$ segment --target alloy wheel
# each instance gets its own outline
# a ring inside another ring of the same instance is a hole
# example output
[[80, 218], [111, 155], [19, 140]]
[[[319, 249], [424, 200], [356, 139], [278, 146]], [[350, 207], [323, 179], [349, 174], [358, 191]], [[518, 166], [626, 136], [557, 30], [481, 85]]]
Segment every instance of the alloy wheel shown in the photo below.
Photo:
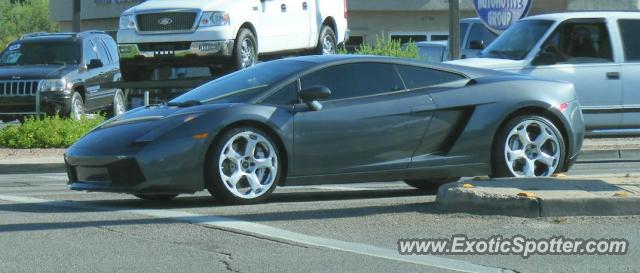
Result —
[[113, 111], [113, 115], [116, 116], [123, 114], [126, 110], [125, 101], [122, 91], [118, 90], [115, 95], [114, 98], [113, 107], [114, 107]]
[[552, 175], [557, 169], [560, 162], [561, 155], [560, 140], [551, 127], [544, 123], [537, 120], [528, 119], [519, 123], [511, 129], [506, 140], [504, 152], [504, 156], [509, 170], [514, 177], [543, 177]]
[[278, 174], [278, 158], [277, 153], [273, 145], [267, 138], [260, 134], [252, 131], [245, 131], [236, 134], [227, 141], [220, 152], [218, 169], [220, 177], [227, 190], [235, 196], [244, 199], [253, 199], [262, 196], [270, 190], [275, 182]]
[[79, 93], [75, 93], [72, 97], [72, 102], [71, 117], [76, 120], [80, 120], [83, 116], [85, 111], [84, 110], [84, 103], [80, 94]]
[[256, 61], [255, 54], [255, 48], [254, 43], [251, 39], [247, 37], [247, 38], [243, 39], [240, 52], [242, 60], [241, 63], [242, 68], [246, 68], [250, 67], [254, 65]]
[[334, 38], [330, 35], [325, 35], [322, 42], [322, 54], [325, 55], [331, 55], [336, 53], [335, 42]]

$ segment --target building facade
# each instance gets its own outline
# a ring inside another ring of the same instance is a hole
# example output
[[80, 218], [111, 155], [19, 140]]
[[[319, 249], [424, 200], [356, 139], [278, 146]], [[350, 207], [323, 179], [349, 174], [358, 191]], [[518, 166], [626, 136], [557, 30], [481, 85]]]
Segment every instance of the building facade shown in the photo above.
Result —
[[[357, 44], [365, 42], [374, 44], [378, 36], [401, 38], [410, 36], [413, 41], [428, 40], [446, 40], [448, 36], [448, 14], [449, 0], [349, 0], [349, 27], [351, 31], [352, 38], [350, 43]], [[118, 27], [118, 18], [123, 11], [144, 1], [145, 0], [82, 0], [81, 17], [82, 22], [81, 29], [100, 29], [115, 32]], [[530, 14], [537, 14], [564, 11], [610, 10], [640, 10], [640, 3], [636, 0], [533, 0], [533, 6]], [[53, 21], [59, 22], [62, 31], [72, 31], [72, 15], [73, 0], [50, 0], [51, 5], [51, 17]], [[460, 8], [461, 18], [476, 17], [471, 0], [461, 0]]]

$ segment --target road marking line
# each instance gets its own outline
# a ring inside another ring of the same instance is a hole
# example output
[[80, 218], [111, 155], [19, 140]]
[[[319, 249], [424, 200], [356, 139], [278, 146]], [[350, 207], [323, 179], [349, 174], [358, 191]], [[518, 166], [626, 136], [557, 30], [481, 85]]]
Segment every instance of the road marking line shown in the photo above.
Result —
[[413, 256], [400, 255], [397, 250], [384, 248], [363, 244], [343, 241], [298, 233], [261, 224], [224, 217], [216, 216], [209, 216], [174, 210], [142, 209], [133, 209], [82, 204], [71, 201], [56, 201], [22, 196], [0, 195], [0, 200], [14, 203], [48, 205], [46, 206], [66, 207], [128, 213], [149, 217], [169, 219], [189, 223], [239, 231], [257, 235], [319, 247], [390, 260], [415, 264], [463, 272], [494, 272], [499, 273], [512, 272], [504, 269], [475, 264], [464, 261], [427, 255]]

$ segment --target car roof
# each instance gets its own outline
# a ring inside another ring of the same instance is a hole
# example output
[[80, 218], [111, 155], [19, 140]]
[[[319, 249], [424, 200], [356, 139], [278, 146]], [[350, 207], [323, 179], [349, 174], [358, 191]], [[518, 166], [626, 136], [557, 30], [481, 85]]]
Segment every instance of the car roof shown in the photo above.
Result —
[[470, 18], [465, 18], [460, 20], [461, 23], [482, 23], [481, 19], [478, 17], [472, 17]]
[[335, 54], [333, 55], [319, 55], [295, 57], [284, 59], [287, 60], [300, 61], [313, 63], [319, 65], [325, 66], [350, 63], [365, 62], [369, 62], [390, 63], [404, 65], [417, 66], [453, 72], [463, 74], [472, 79], [490, 76], [498, 76], [513, 75], [513, 73], [503, 72], [487, 69], [456, 65], [446, 63], [426, 62], [418, 60], [383, 56], [362, 55], [346, 54]]
[[574, 19], [601, 18], [610, 18], [614, 19], [621, 18], [627, 18], [640, 19], [640, 12], [636, 11], [591, 11], [587, 12], [586, 11], [582, 12], [571, 12], [553, 13], [537, 15], [528, 17], [522, 20], [534, 20], [538, 19], [559, 21], [560, 20]]
[[110, 38], [112, 37], [102, 31], [95, 31], [91, 30], [77, 33], [72, 32], [60, 33], [53, 33], [39, 32], [27, 34], [23, 35], [20, 39], [15, 42], [32, 42], [55, 41], [72, 41], [70, 42], [79, 41], [87, 38], [96, 37]]

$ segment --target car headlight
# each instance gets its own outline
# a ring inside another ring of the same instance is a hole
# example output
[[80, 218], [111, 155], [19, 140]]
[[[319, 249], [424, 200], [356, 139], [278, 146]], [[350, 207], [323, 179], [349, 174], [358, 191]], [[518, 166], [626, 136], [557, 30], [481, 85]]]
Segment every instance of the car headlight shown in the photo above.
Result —
[[73, 83], [69, 82], [65, 79], [61, 79], [52, 79], [42, 80], [40, 83], [39, 91], [42, 92], [53, 92], [70, 91], [72, 88]]
[[136, 27], [135, 16], [132, 14], [128, 15], [123, 15], [120, 17], [119, 28], [122, 29], [136, 29]]
[[203, 27], [214, 26], [225, 26], [230, 25], [230, 18], [228, 13], [220, 11], [214, 11], [210, 12], [204, 12], [202, 16], [200, 21], [199, 26]]

